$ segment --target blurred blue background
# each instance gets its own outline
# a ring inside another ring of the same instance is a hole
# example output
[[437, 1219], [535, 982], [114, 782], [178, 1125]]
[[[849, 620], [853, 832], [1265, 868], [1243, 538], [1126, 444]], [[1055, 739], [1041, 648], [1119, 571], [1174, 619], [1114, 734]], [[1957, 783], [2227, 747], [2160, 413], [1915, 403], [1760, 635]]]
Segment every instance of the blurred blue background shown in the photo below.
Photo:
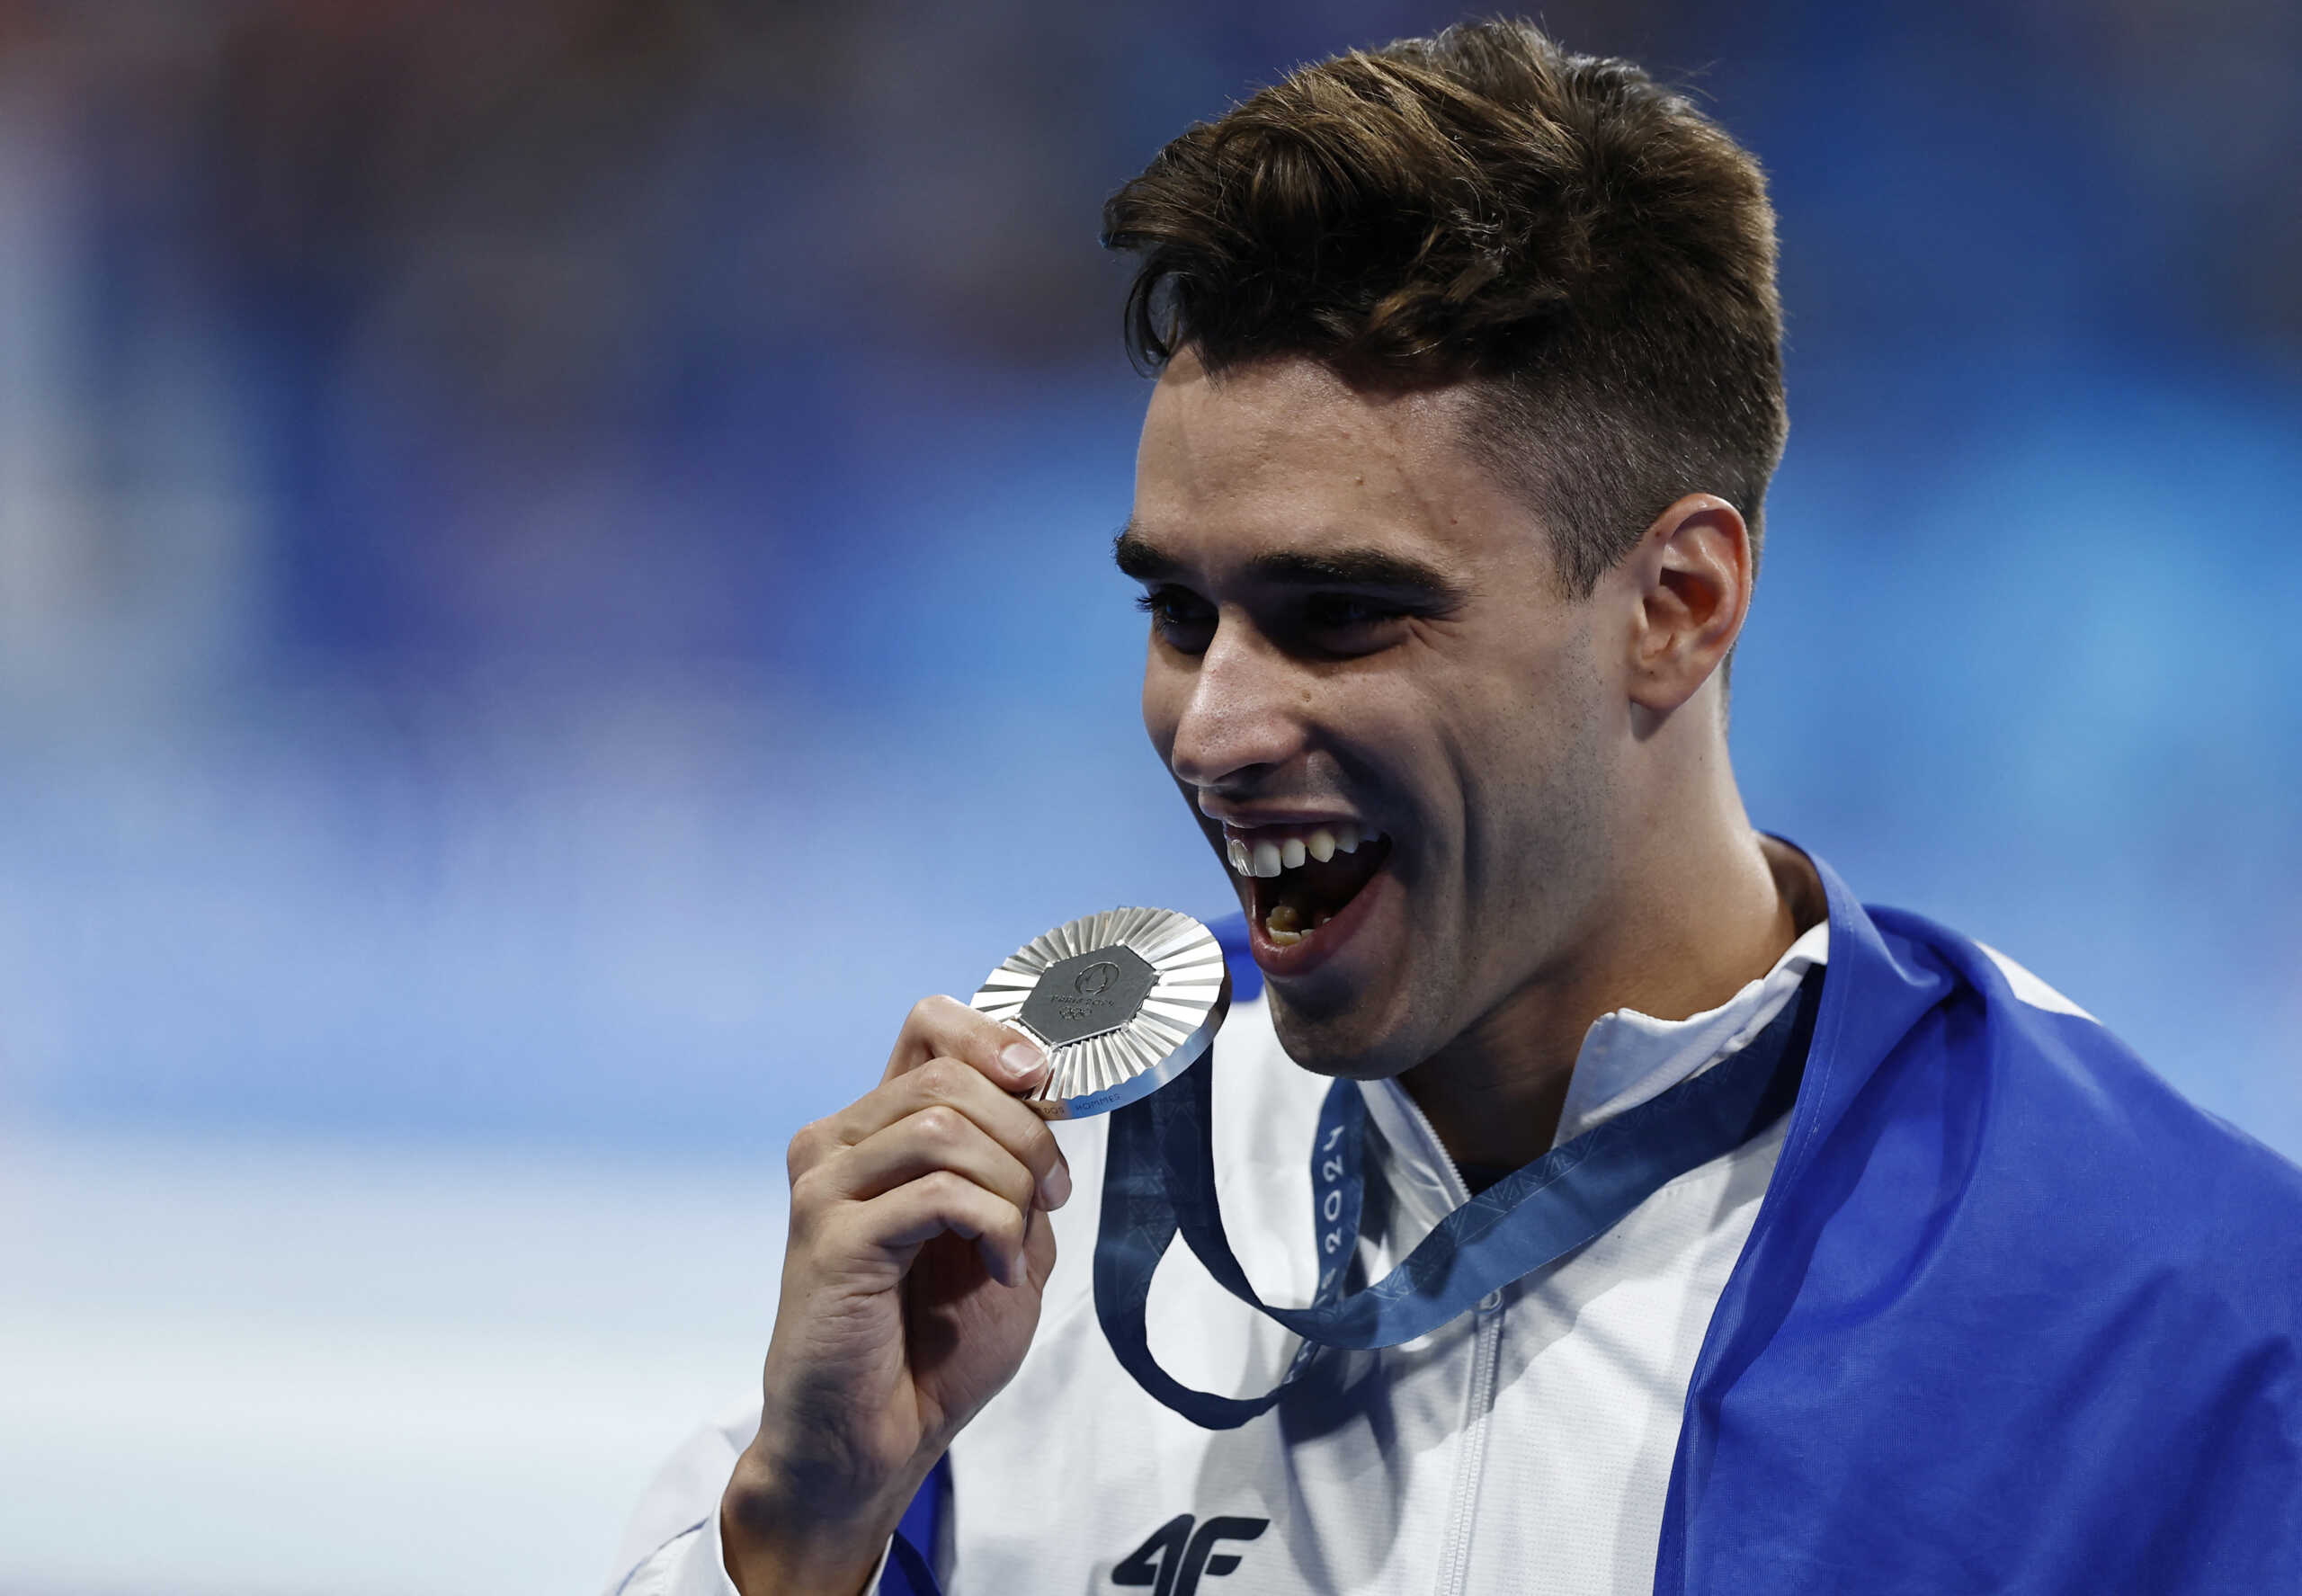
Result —
[[[1442, 24], [1459, 13], [1414, 3], [716, 4], [703, 0], [275, 0], [0, 4], [0, 1592], [545, 1592], [598, 1580], [638, 1486], [691, 1422], [753, 1378], [772, 1310], [785, 1139], [870, 1082], [913, 996], [957, 990], [1045, 924], [1115, 901], [1219, 910], [1228, 892], [1145, 745], [1134, 708], [1141, 626], [1108, 562], [1146, 390], [1118, 347], [1124, 268], [1095, 247], [1099, 202], [1173, 134], [1298, 60]], [[1559, 38], [1686, 78], [1769, 166], [1782, 220], [1793, 429], [1735, 691], [1735, 752], [1753, 817], [1825, 854], [1865, 896], [1927, 911], [2012, 953], [2121, 1032], [2190, 1095], [2291, 1155], [2302, 1155], [2302, 547], [2288, 530], [2302, 467], [2302, 11], [2280, 0], [2016, 0], [1894, 6], [1586, 0], [1544, 9]]]

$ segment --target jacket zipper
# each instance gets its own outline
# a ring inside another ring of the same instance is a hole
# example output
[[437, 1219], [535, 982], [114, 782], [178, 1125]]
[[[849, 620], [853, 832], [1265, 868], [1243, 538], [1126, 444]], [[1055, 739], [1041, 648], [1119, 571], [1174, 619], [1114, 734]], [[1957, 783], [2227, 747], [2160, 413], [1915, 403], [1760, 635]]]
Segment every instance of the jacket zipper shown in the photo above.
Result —
[[[1458, 1461], [1439, 1556], [1434, 1596], [1463, 1596], [1467, 1590], [1477, 1502], [1483, 1475], [1488, 1425], [1498, 1376], [1500, 1339], [1507, 1289], [1499, 1288], [1482, 1298], [1475, 1307], [1471, 1373], [1466, 1397]], [[1392, 1083], [1399, 1104], [1421, 1139], [1423, 1155], [1441, 1175], [1446, 1207], [1451, 1208], [1469, 1200], [1469, 1193], [1448, 1153], [1417, 1105]]]
[[1477, 1502], [1483, 1474], [1488, 1427], [1498, 1370], [1503, 1296], [1499, 1289], [1481, 1300], [1477, 1308], [1472, 1366], [1457, 1469], [1441, 1551], [1435, 1596], [1463, 1596], [1467, 1590]]

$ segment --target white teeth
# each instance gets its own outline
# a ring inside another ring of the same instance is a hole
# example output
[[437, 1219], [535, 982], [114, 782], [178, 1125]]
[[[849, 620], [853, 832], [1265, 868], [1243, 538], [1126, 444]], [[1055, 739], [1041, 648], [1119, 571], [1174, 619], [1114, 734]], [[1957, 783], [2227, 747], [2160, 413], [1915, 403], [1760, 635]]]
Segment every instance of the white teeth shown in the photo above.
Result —
[[1310, 861], [1326, 862], [1339, 853], [1354, 853], [1362, 844], [1380, 840], [1384, 833], [1348, 821], [1312, 828], [1307, 834], [1286, 835], [1277, 840], [1227, 837], [1225, 845], [1226, 856], [1235, 873], [1268, 879], [1286, 870], [1299, 869]]
[[1272, 930], [1267, 926], [1266, 933], [1274, 943], [1280, 946], [1290, 946], [1298, 944], [1304, 939], [1304, 932]]

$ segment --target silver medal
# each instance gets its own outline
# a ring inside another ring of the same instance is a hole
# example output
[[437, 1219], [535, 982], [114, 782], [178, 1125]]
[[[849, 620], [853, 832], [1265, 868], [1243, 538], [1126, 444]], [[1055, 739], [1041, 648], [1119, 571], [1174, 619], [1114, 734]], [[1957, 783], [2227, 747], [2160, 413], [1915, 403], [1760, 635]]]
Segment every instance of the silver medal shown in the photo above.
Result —
[[993, 971], [970, 1001], [972, 1007], [1025, 1033], [1048, 1053], [1051, 1071], [1029, 1105], [1049, 1119], [1085, 1117], [1109, 1111], [1150, 1093], [1200, 1059], [1227, 1014], [1231, 988], [1222, 950], [1207, 926], [1180, 912], [1151, 908], [1119, 908], [1075, 919], [1031, 941]]

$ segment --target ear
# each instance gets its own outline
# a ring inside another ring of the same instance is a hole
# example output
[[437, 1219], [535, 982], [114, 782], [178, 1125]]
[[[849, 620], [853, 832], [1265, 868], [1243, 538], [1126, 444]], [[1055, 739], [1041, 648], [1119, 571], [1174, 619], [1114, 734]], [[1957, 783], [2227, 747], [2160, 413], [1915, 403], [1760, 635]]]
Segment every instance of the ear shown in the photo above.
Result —
[[1637, 590], [1628, 686], [1633, 701], [1658, 717], [1669, 714], [1691, 699], [1722, 665], [1736, 641], [1747, 613], [1753, 574], [1748, 528], [1735, 507], [1711, 495], [1695, 494], [1677, 500], [1651, 524], [1625, 566]]

